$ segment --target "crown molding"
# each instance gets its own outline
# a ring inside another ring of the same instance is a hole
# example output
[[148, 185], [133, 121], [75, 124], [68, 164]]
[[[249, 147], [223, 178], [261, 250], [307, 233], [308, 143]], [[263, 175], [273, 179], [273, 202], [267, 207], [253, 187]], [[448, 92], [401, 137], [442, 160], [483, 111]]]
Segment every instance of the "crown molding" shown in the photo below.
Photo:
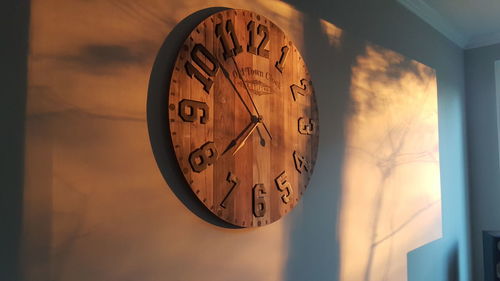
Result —
[[473, 37], [470, 39], [465, 47], [465, 49], [469, 49], [481, 47], [488, 46], [500, 43], [500, 32], [493, 32], [495, 33], [490, 33], [478, 35]]
[[450, 40], [462, 48], [465, 48], [469, 43], [467, 39], [463, 34], [459, 32], [440, 14], [433, 8], [421, 0], [397, 0], [399, 3], [415, 14], [434, 28], [441, 33]]

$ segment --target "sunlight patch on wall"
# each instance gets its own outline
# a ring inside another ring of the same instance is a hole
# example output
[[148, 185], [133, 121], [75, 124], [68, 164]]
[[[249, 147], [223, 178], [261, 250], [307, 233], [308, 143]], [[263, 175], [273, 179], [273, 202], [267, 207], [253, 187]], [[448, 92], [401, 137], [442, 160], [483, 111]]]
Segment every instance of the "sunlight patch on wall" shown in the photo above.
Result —
[[329, 43], [332, 47], [340, 47], [342, 32], [342, 30], [326, 20], [320, 19], [320, 22], [323, 32], [327, 35]]
[[424, 65], [406, 58], [392, 51], [368, 43], [364, 54], [360, 55], [352, 68], [351, 93], [352, 104], [346, 127], [346, 152], [343, 177], [340, 230], [341, 260], [341, 271], [340, 276], [342, 281], [352, 281], [407, 280], [406, 254], [411, 250], [439, 238], [441, 234], [441, 212], [437, 106], [437, 91], [436, 76], [434, 70]]

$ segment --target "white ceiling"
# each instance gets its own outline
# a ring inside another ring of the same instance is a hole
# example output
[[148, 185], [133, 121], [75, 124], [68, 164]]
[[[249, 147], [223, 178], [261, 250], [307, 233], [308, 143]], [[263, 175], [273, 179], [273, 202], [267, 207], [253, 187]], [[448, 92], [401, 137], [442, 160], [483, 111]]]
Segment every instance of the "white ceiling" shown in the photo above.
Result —
[[396, 0], [432, 26], [458, 45], [464, 48], [471, 48], [500, 43], [500, 0]]

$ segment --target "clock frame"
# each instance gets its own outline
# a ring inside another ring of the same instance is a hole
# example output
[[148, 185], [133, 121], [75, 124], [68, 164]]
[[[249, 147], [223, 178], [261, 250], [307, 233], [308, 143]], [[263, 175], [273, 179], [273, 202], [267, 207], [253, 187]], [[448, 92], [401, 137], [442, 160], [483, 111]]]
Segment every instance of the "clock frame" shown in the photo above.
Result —
[[295, 207], [306, 189], [316, 160], [319, 135], [318, 111], [312, 83], [307, 68], [296, 47], [277, 25], [266, 18], [251, 11], [235, 9], [229, 9], [211, 15], [197, 25], [182, 44], [175, 62], [170, 83], [168, 105], [170, 133], [177, 161], [188, 184], [200, 201], [213, 213], [226, 222], [242, 227], [262, 226], [276, 221]]

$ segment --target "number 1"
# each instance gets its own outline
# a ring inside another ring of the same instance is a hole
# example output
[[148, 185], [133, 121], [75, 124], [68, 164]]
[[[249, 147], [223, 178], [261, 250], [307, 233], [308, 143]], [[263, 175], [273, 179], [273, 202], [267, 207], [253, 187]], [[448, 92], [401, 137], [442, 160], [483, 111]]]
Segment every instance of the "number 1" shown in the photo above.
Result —
[[287, 46], [283, 46], [281, 49], [282, 54], [281, 55], [279, 61], [276, 62], [275, 66], [280, 72], [281, 73], [283, 72], [283, 68], [289, 51], [289, 47]]

